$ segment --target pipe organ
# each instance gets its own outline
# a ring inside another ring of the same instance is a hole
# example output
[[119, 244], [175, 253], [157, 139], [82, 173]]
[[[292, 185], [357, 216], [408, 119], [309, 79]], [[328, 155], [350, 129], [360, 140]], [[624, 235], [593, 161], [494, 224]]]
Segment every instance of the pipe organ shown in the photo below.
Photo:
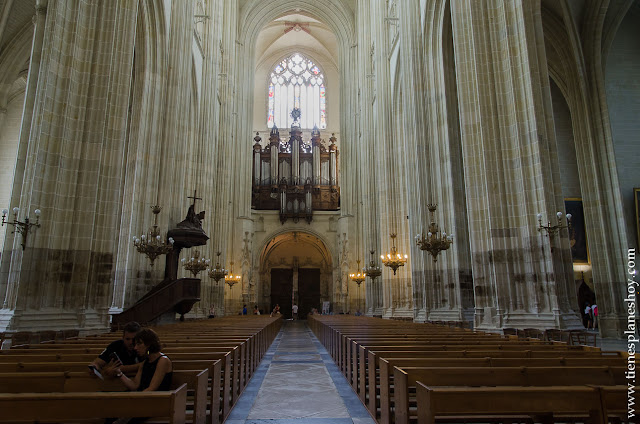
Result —
[[330, 144], [328, 150], [324, 145], [317, 127], [312, 130], [310, 143], [305, 143], [302, 138], [302, 131], [298, 126], [291, 126], [289, 141], [281, 141], [278, 128], [274, 126], [270, 133], [269, 144], [263, 148], [261, 144], [262, 139], [257, 132], [254, 139], [253, 152], [252, 208], [258, 210], [279, 210], [280, 219], [283, 224], [288, 218], [296, 222], [301, 219], [311, 222], [314, 210], [338, 210], [340, 205], [337, 167], [338, 153], [335, 142], [337, 141], [334, 134], [329, 140]]

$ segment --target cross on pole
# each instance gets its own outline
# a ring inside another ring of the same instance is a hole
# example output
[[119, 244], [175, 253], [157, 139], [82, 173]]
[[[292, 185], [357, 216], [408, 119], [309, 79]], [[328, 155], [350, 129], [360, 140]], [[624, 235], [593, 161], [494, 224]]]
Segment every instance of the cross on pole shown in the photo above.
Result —
[[198, 197], [196, 197], [196, 191], [194, 188], [194, 192], [193, 196], [188, 196], [189, 199], [193, 199], [193, 205], [195, 206], [196, 199], [197, 200], [202, 200], [202, 198]]

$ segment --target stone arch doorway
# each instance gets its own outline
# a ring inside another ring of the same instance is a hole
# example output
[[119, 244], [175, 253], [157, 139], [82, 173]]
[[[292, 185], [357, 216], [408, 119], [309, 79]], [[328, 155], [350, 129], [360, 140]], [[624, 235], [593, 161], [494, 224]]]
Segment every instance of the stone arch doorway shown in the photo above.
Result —
[[322, 302], [331, 300], [332, 272], [332, 265], [331, 254], [323, 241], [314, 234], [298, 231], [292, 231], [275, 236], [267, 242], [261, 253], [260, 264], [261, 279], [264, 283], [262, 304], [265, 313], [271, 312], [277, 303], [281, 307], [280, 311], [286, 319], [292, 317], [292, 306], [295, 302], [299, 307], [299, 319], [304, 319], [313, 307], [321, 310]]

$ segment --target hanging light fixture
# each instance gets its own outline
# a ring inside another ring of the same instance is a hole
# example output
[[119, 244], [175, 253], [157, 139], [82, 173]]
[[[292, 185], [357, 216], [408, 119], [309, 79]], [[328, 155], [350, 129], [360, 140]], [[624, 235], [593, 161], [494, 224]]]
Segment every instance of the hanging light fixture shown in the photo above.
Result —
[[354, 273], [349, 274], [349, 278], [353, 281], [360, 287], [361, 283], [366, 280], [366, 274], [360, 271], [360, 260], [357, 260], [357, 271]]
[[181, 261], [185, 270], [191, 271], [195, 278], [201, 271], [202, 271], [208, 268], [210, 260], [200, 256], [200, 251], [196, 250], [193, 257], [188, 260], [186, 258], [182, 258]]
[[360, 315], [360, 290], [361, 284], [366, 280], [366, 276], [367, 275], [362, 272], [360, 272], [360, 260], [357, 260], [357, 270], [355, 273], [351, 273], [349, 274], [349, 278], [357, 284], [357, 288], [358, 294], [357, 300], [358, 306], [356, 315]]
[[231, 270], [229, 274], [225, 276], [225, 281], [229, 286], [231, 288], [237, 283], [241, 281], [241, 275], [238, 274], [236, 275], [233, 274], [233, 266], [234, 262], [232, 260], [230, 263], [230, 268]]
[[228, 275], [229, 272], [221, 266], [219, 258], [221, 254], [219, 251], [216, 253], [218, 258], [214, 268], [207, 268], [208, 276], [216, 282], [216, 284], [223, 278]]
[[381, 268], [375, 263], [374, 258], [374, 252], [375, 252], [372, 248], [370, 251], [371, 256], [371, 260], [369, 266], [364, 268], [362, 270], [365, 274], [366, 275], [371, 278], [372, 282], [373, 283], [374, 283], [376, 278], [380, 276], [382, 272]]
[[426, 237], [424, 233], [416, 235], [416, 243], [420, 249], [428, 251], [432, 256], [435, 263], [438, 255], [441, 251], [448, 250], [453, 242], [453, 234], [448, 235], [443, 231], [441, 234], [435, 221], [434, 214], [436, 210], [436, 204], [429, 204], [428, 208], [430, 212], [431, 220]]
[[391, 233], [390, 236], [392, 240], [392, 247], [390, 252], [386, 256], [381, 254], [381, 258], [384, 265], [392, 269], [395, 276], [398, 268], [405, 265], [408, 259], [407, 254], [403, 255], [397, 252], [397, 249], [395, 245], [395, 239], [397, 235], [395, 233]]
[[146, 235], [142, 234], [139, 238], [135, 236], [133, 238], [133, 242], [138, 252], [145, 254], [150, 260], [153, 267], [154, 262], [157, 257], [168, 253], [173, 249], [174, 239], [169, 237], [167, 241], [162, 241], [157, 223], [158, 215], [163, 207], [155, 205], [151, 206], [154, 216], [154, 223]]

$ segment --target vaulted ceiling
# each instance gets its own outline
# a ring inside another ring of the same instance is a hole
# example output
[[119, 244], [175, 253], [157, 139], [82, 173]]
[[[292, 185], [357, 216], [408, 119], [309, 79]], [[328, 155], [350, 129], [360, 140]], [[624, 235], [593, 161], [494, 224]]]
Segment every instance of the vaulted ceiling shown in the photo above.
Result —
[[267, 24], [261, 31], [256, 44], [256, 65], [259, 66], [263, 60], [267, 60], [280, 52], [285, 52], [293, 46], [318, 54], [329, 60], [337, 67], [337, 41], [335, 36], [328, 26], [321, 22], [300, 12], [295, 10]]
[[32, 26], [32, 18], [35, 14], [36, 6], [36, 0], [0, 0], [0, 56], [11, 40], [15, 38], [22, 29], [26, 26]]

